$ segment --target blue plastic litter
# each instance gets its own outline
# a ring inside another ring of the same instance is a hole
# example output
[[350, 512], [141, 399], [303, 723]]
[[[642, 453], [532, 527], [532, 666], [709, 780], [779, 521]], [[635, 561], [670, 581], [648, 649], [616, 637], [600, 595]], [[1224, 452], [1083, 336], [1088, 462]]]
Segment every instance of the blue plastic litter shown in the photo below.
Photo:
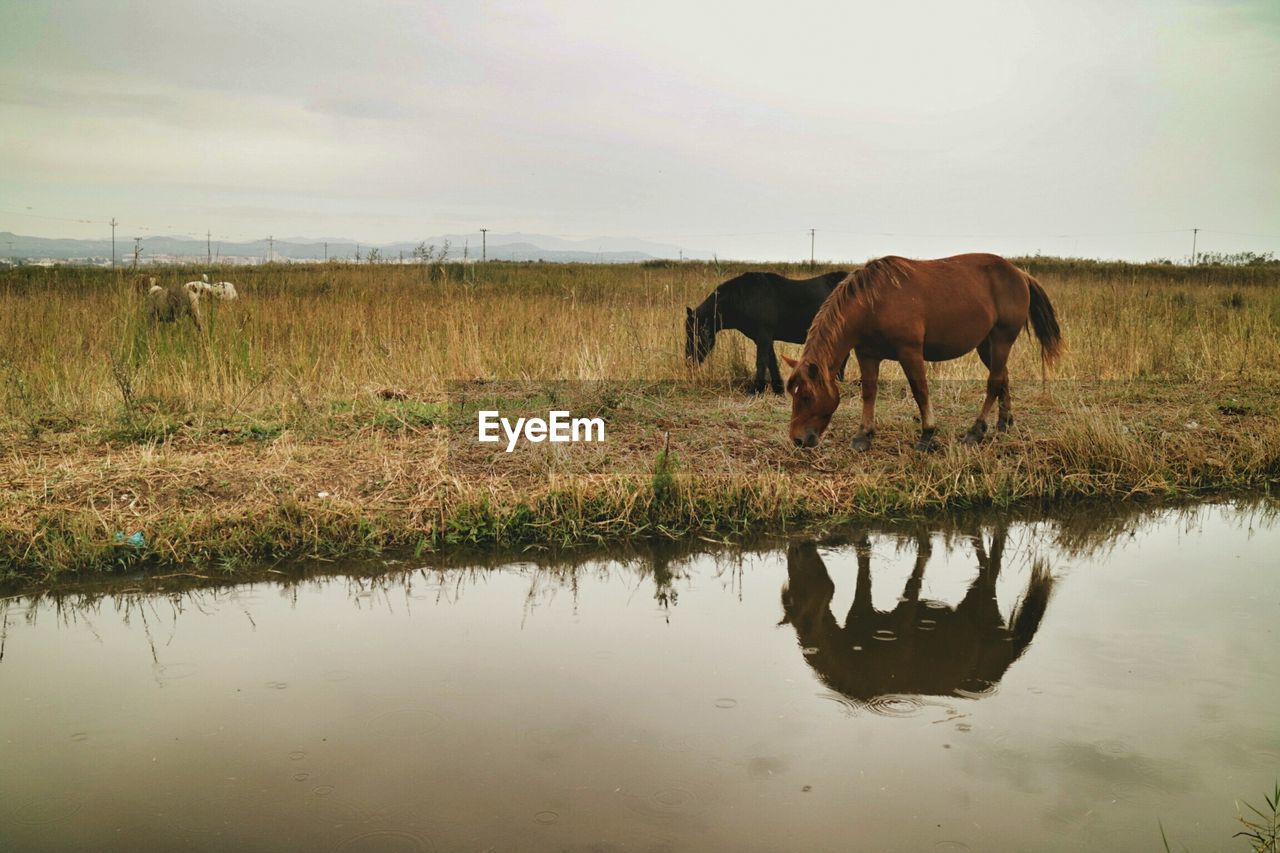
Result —
[[124, 544], [136, 548], [142, 548], [146, 546], [146, 539], [141, 531], [137, 531], [126, 537], [122, 531], [116, 531], [113, 537], [113, 542]]

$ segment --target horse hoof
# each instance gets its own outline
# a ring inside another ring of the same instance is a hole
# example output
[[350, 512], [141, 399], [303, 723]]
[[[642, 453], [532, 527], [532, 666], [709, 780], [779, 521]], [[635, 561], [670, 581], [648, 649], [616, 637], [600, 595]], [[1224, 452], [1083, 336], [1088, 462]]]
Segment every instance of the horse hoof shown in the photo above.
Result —
[[784, 387], [780, 384], [775, 385], [771, 385], [770, 389], [774, 394], [778, 395], [782, 395], [784, 392]]
[[1000, 419], [997, 423], [997, 431], [1002, 433], [1006, 432], [1014, 425], [1014, 421], [1012, 417], [1007, 418], [1009, 419]]
[[854, 438], [851, 444], [852, 449], [860, 453], [868, 451], [872, 443], [872, 435], [865, 433], [859, 433]]
[[988, 429], [986, 423], [980, 421], [975, 423], [962, 439], [961, 442], [966, 445], [976, 445], [981, 443], [985, 438]]
[[916, 452], [927, 453], [936, 451], [940, 449], [940, 445], [932, 431], [921, 435], [915, 445]]

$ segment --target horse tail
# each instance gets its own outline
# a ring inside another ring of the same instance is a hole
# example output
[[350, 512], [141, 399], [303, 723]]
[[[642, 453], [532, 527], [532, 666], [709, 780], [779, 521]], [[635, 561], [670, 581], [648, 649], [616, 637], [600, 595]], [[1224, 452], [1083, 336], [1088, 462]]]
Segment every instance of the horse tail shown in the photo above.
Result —
[[1032, 276], [1026, 275], [1030, 293], [1029, 322], [1041, 346], [1042, 365], [1047, 369], [1058, 359], [1064, 348], [1064, 343], [1056, 312], [1042, 286]]
[[1031, 577], [1026, 594], [1016, 605], [1010, 619], [1014, 656], [1015, 660], [1020, 657], [1032, 641], [1045, 614], [1054, 584], [1053, 578], [1047, 565], [1042, 560], [1036, 560], [1032, 566]]

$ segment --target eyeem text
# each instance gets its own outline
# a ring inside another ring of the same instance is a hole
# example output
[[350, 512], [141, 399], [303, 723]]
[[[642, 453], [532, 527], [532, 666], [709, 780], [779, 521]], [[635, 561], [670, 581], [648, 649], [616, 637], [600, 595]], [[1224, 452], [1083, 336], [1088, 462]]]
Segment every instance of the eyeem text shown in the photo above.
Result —
[[569, 411], [559, 410], [549, 411], [547, 419], [535, 417], [528, 418], [520, 417], [513, 423], [495, 410], [483, 410], [478, 412], [478, 441], [482, 443], [499, 443], [505, 436], [506, 444], [505, 452], [511, 453], [521, 438], [532, 443], [547, 441], [555, 443], [600, 442], [605, 441], [605, 421], [601, 418], [574, 418]]

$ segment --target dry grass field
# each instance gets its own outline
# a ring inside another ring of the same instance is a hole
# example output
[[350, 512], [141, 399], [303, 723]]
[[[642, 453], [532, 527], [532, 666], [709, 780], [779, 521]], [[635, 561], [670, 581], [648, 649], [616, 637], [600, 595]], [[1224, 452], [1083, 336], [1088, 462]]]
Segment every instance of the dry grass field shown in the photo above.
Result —
[[[754, 352], [736, 332], [725, 332], [707, 365], [693, 372], [683, 364], [683, 309], [747, 266], [698, 263], [601, 266], [491, 263], [483, 266], [287, 265], [208, 270], [214, 280], [233, 280], [242, 299], [207, 307], [203, 333], [188, 323], [151, 325], [130, 276], [102, 270], [18, 268], [0, 275], [0, 578], [47, 579], [64, 572], [178, 563], [226, 573], [262, 557], [440, 548], [455, 543], [549, 546], [640, 535], [721, 534], [764, 526], [779, 528], [862, 516], [905, 515], [948, 506], [1070, 501], [1096, 497], [1178, 498], [1272, 488], [1280, 478], [1280, 269], [1146, 266], [1032, 258], [1018, 261], [1041, 280], [1058, 311], [1069, 349], [1046, 382], [1034, 341], [1020, 339], [1010, 366], [1018, 428], [975, 449], [957, 446], [980, 404], [983, 370], [976, 356], [931, 367], [944, 450], [924, 456], [912, 452], [914, 409], [895, 364], [885, 366], [877, 446], [862, 456], [849, 450], [857, 407], [844, 405], [816, 451], [796, 451], [786, 438], [788, 400], [742, 393]], [[606, 417], [605, 445], [539, 446], [507, 455], [472, 442], [476, 394], [520, 415], [554, 406]], [[205, 270], [163, 270], [164, 278], [184, 282]], [[805, 276], [807, 268], [776, 266], [784, 275]]]

